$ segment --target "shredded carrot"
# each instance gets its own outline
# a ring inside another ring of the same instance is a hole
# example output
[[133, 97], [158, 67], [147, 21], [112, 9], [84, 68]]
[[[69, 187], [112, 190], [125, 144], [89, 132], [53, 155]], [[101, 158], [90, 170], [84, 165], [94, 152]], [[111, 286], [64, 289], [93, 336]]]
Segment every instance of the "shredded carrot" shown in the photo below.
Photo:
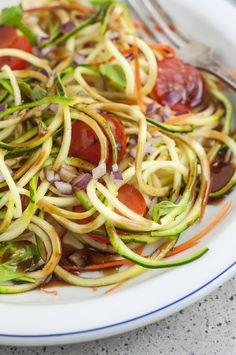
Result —
[[40, 291], [44, 293], [49, 294], [56, 296], [58, 295], [58, 291], [54, 290], [47, 290], [43, 288], [40, 288]]
[[173, 117], [166, 120], [165, 123], [166, 124], [172, 125], [177, 124], [180, 122], [184, 121], [193, 115], [189, 113], [186, 114], [183, 114], [176, 117]]
[[170, 46], [165, 44], [153, 43], [155, 44], [150, 44], [150, 48], [156, 50], [160, 52], [164, 58], [166, 58], [170, 57], [170, 55], [174, 57], [176, 57], [176, 53], [173, 47]]
[[136, 100], [130, 99], [121, 99], [120, 102], [127, 105], [136, 105]]
[[118, 260], [110, 262], [108, 262], [100, 264], [94, 264], [83, 267], [77, 266], [73, 266], [63, 265], [63, 267], [65, 270], [76, 271], [93, 271], [102, 269], [118, 267], [124, 265], [130, 265], [134, 264], [130, 261], [125, 259], [123, 260]]
[[137, 43], [137, 36], [135, 33], [134, 38], [134, 52], [133, 50], [134, 55], [135, 73], [136, 94], [137, 99], [137, 103], [140, 108], [141, 111], [144, 112], [144, 107], [142, 98], [141, 83], [140, 73], [139, 58], [139, 51]]
[[117, 284], [111, 288], [107, 290], [104, 294], [105, 295], [109, 294], [115, 291], [122, 286], [128, 281], [126, 280], [123, 281]]
[[199, 243], [203, 237], [213, 229], [227, 214], [230, 210], [232, 206], [232, 202], [230, 201], [225, 204], [221, 210], [209, 225], [204, 228], [195, 236], [188, 241], [178, 246], [173, 248], [167, 255], [168, 257], [171, 256], [175, 255], [188, 249], [193, 247]]
[[73, 11], [80, 12], [80, 13], [89, 15], [91, 14], [91, 10], [90, 9], [83, 6], [79, 6], [63, 5], [54, 5], [50, 6], [42, 6], [29, 8], [24, 10], [26, 12], [46, 11], [56, 10], [58, 9], [62, 9], [68, 11]]

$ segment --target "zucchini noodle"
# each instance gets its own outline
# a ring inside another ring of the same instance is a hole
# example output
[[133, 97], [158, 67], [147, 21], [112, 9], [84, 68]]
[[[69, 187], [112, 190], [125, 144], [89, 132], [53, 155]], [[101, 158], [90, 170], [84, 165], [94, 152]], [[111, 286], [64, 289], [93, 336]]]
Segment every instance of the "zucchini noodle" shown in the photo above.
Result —
[[[36, 0], [32, 8], [29, 1], [23, 1], [22, 20], [32, 36], [27, 39], [35, 45], [28, 50], [13, 48], [0, 48], [0, 293], [14, 293], [25, 292], [46, 285], [52, 276], [76, 286], [85, 287], [107, 286], [133, 278], [149, 269], [176, 267], [193, 261], [203, 256], [209, 250], [204, 247], [174, 258], [169, 256], [182, 237], [182, 233], [197, 221], [202, 219], [209, 199], [221, 198], [236, 185], [236, 147], [233, 123], [233, 105], [216, 80], [178, 59], [170, 46], [147, 40], [147, 36], [137, 35], [134, 23], [125, 5], [110, 0], [93, 5], [89, 0], [67, 0], [57, 1]], [[230, 173], [221, 184], [217, 176], [225, 166]], [[181, 70], [171, 71], [182, 62]], [[26, 36], [18, 31], [15, 36]], [[180, 75], [185, 75], [186, 84]], [[107, 267], [110, 275], [104, 274]], [[195, 84], [199, 86], [191, 91]], [[191, 72], [187, 77], [186, 70]]]

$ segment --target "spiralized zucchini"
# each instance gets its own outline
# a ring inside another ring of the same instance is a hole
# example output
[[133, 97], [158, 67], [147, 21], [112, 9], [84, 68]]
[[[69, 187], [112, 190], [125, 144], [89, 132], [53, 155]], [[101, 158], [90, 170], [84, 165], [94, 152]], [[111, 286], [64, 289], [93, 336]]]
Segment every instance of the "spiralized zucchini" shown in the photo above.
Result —
[[[159, 62], [174, 54], [149, 45], [148, 41], [137, 35], [136, 29], [125, 5], [107, 1], [107, 6], [95, 6], [84, 0], [52, 1], [42, 0], [34, 2], [34, 9], [29, 1], [23, 1], [23, 20], [37, 38], [36, 48], [39, 55], [30, 54], [18, 49], [0, 48], [0, 58], [10, 56], [26, 60], [29, 64], [28, 69], [14, 70], [8, 65], [2, 66], [0, 74], [0, 236], [0, 293], [15, 293], [28, 291], [47, 283], [53, 274], [70, 284], [84, 287], [107, 286], [135, 277], [149, 268], [175, 267], [193, 261], [206, 253], [208, 249], [204, 248], [173, 259], [167, 256], [177, 243], [181, 243], [181, 233], [202, 217], [209, 197], [217, 198], [229, 192], [236, 183], [236, 142], [229, 136], [232, 125], [232, 103], [218, 87], [216, 81], [204, 74], [206, 92], [203, 104], [179, 116], [177, 112], [157, 103], [153, 95], [153, 90], [159, 74]], [[77, 143], [72, 136], [73, 125], [79, 122], [85, 124], [96, 136], [100, 146], [100, 155], [98, 167], [92, 162], [70, 154], [71, 146]], [[142, 216], [118, 199], [119, 189], [128, 184], [137, 189], [144, 198], [147, 208]], [[222, 160], [231, 166], [232, 173], [225, 185], [217, 190], [211, 190], [211, 166]], [[123, 125], [127, 139], [125, 155], [119, 160], [120, 149], [114, 132], [104, 115], [116, 117]], [[104, 261], [90, 261], [91, 253], [104, 256]], [[100, 272], [109, 265], [116, 268], [107, 275]]]

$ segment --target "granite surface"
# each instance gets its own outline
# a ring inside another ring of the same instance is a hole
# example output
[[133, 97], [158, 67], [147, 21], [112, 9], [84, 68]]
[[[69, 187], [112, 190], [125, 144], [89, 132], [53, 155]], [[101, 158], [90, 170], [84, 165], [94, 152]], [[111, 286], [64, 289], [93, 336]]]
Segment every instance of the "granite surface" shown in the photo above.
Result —
[[0, 347], [0, 355], [97, 355], [127, 355], [132, 354], [139, 355], [157, 355], [161, 354], [166, 355], [213, 355], [217, 354], [224, 355], [236, 355], [236, 278], [229, 281], [213, 293], [199, 302], [170, 317], [152, 325], [118, 336], [106, 339], [75, 345], [71, 345], [52, 347], [26, 348], [6, 347]]

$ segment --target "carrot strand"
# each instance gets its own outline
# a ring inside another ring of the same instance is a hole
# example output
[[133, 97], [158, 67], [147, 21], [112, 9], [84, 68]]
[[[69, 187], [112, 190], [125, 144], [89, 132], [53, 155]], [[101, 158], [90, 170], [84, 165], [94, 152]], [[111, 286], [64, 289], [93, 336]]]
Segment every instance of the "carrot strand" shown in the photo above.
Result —
[[184, 121], [189, 118], [193, 116], [192, 115], [191, 113], [186, 113], [188, 114], [183, 114], [176, 117], [172, 117], [166, 120], [165, 119], [165, 124], [167, 124], [172, 125], [177, 124]]
[[171, 256], [175, 255], [188, 249], [193, 247], [199, 243], [203, 237], [211, 231], [227, 214], [230, 210], [232, 206], [232, 202], [230, 201], [226, 203], [218, 214], [209, 225], [204, 228], [195, 236], [188, 241], [178, 246], [173, 248], [167, 255], [168, 257]]

